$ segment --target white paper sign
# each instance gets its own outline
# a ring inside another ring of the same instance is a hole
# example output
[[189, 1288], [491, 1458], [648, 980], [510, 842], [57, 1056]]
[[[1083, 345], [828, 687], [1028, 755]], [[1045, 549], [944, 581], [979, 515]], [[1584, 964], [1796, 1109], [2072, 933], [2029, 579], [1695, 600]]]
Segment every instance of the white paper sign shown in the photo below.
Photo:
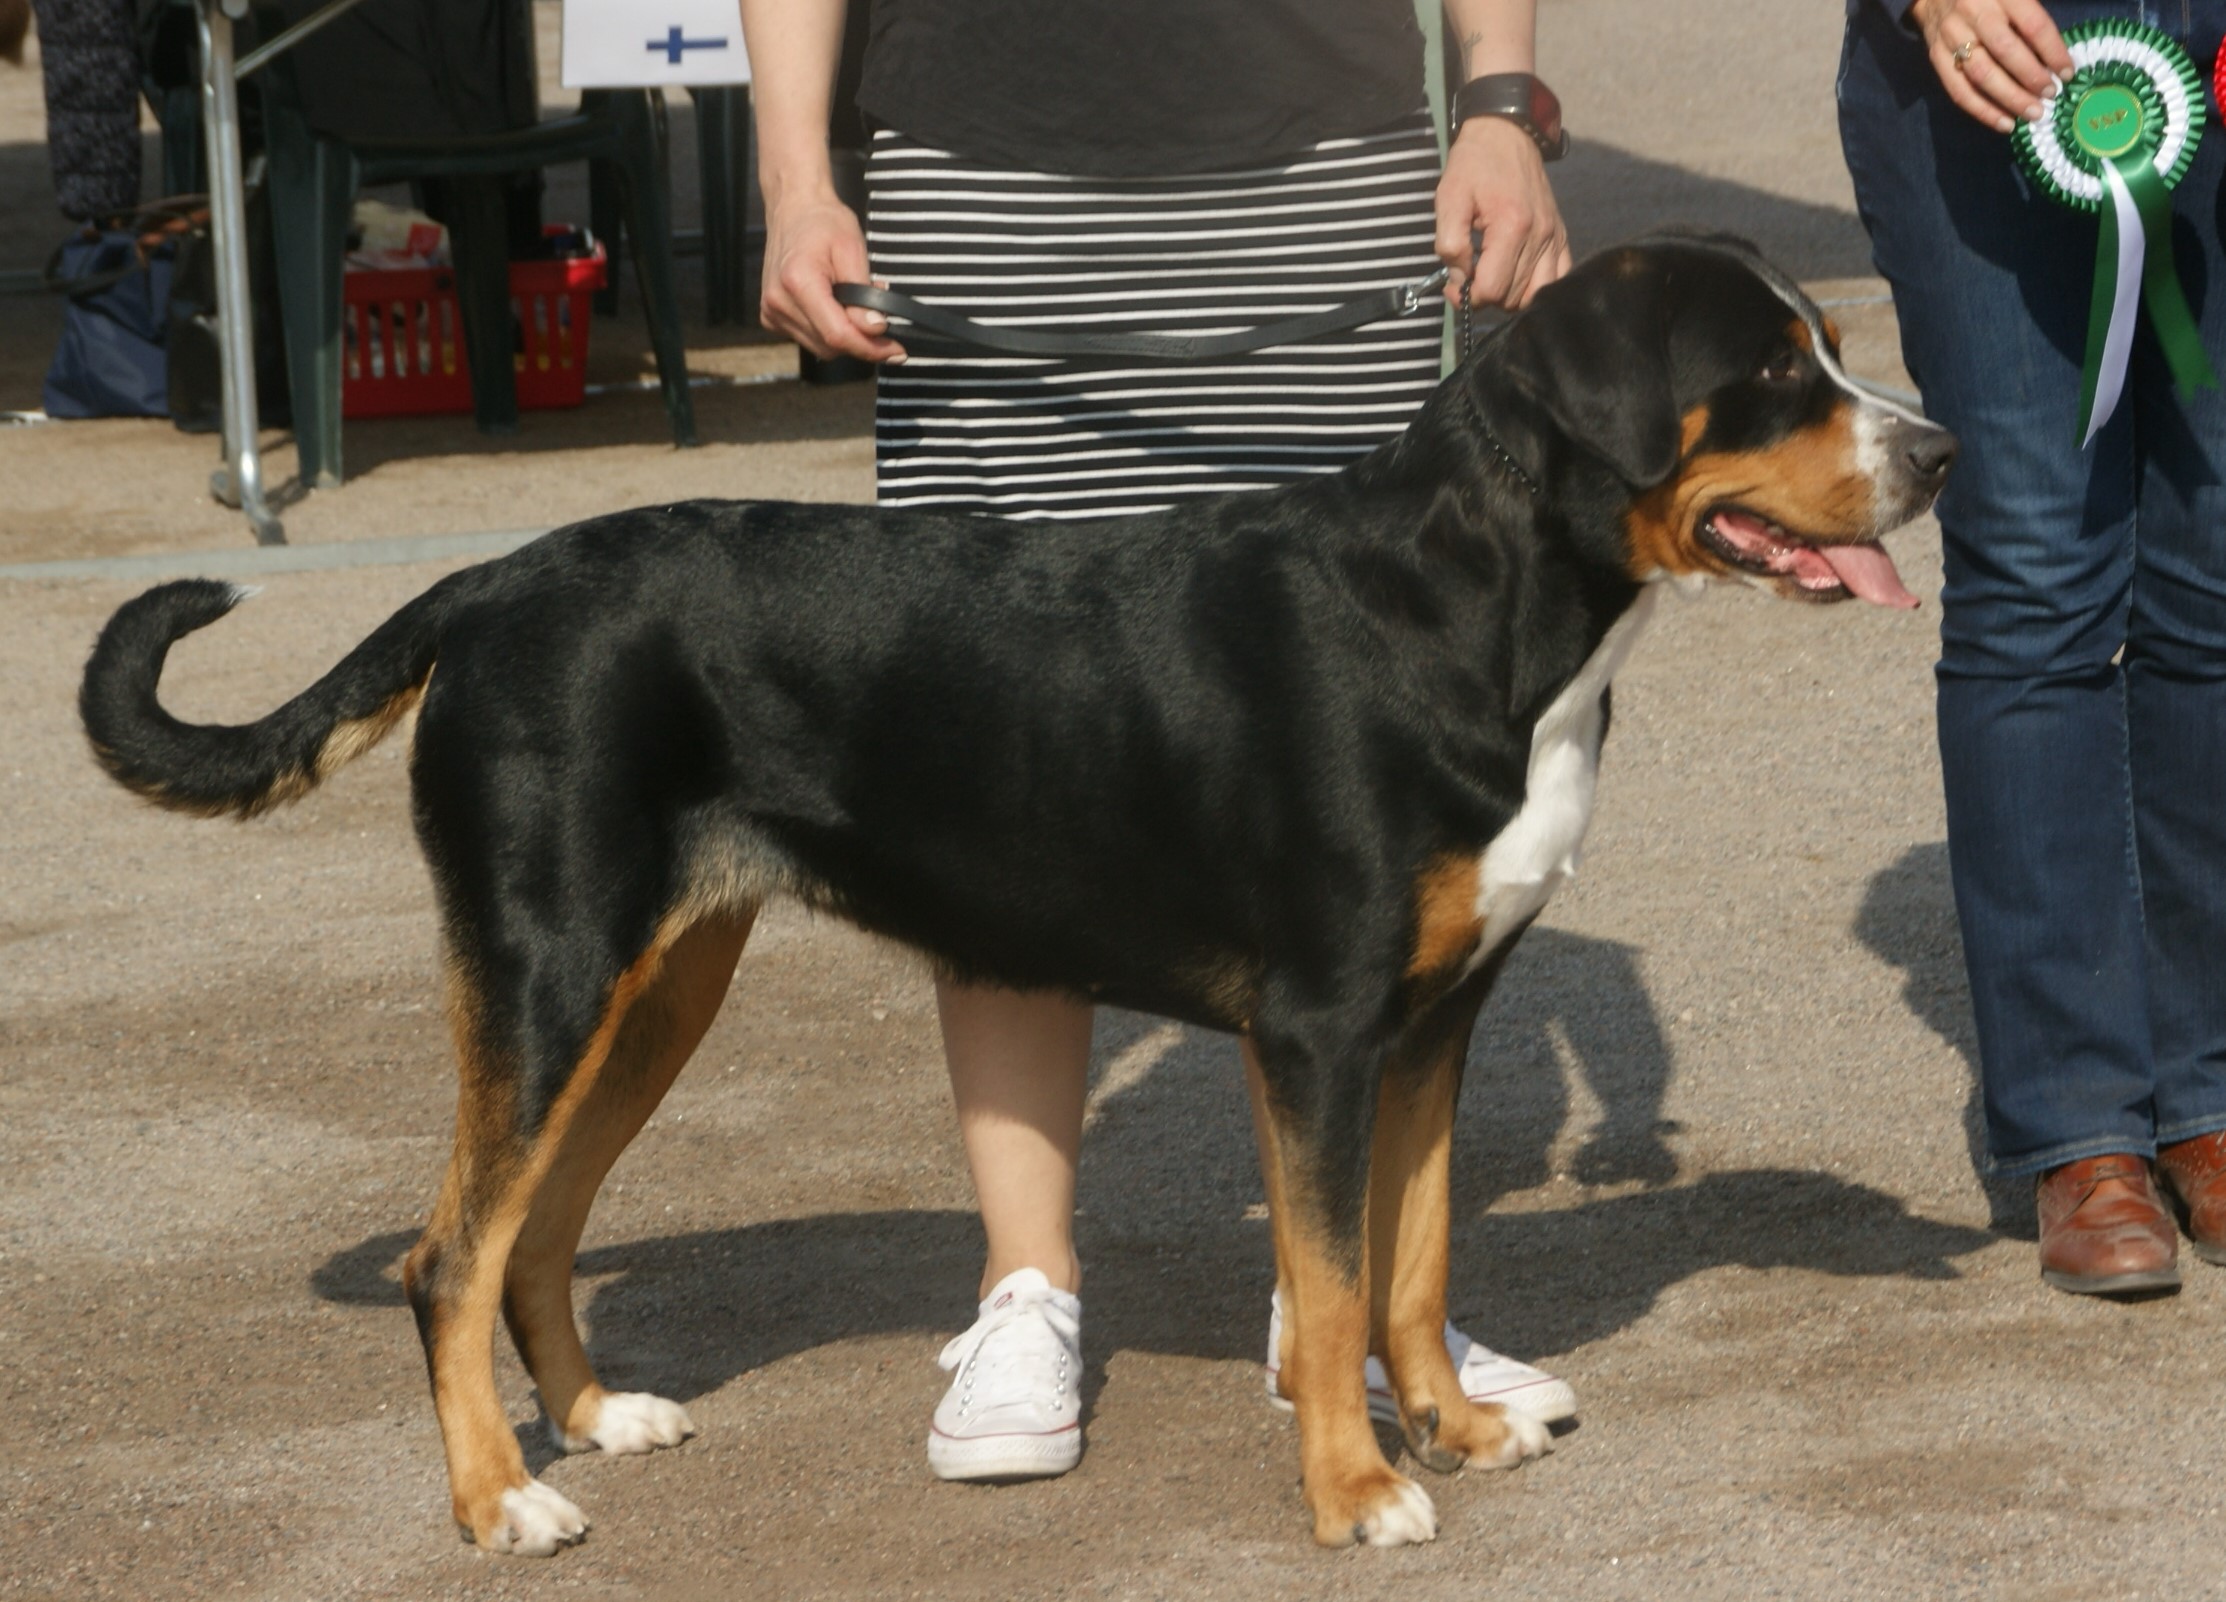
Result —
[[561, 84], [569, 88], [592, 88], [746, 84], [751, 77], [741, 26], [739, 0], [563, 0]]

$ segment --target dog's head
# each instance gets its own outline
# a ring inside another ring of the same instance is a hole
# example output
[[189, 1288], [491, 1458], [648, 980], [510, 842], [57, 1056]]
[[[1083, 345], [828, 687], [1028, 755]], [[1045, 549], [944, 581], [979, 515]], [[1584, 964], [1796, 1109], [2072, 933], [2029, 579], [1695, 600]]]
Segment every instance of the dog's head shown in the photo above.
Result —
[[1634, 580], [1684, 576], [1744, 580], [1805, 601], [1861, 599], [1914, 607], [1878, 540], [1931, 505], [1956, 453], [1953, 435], [1851, 381], [1839, 361], [1837, 329], [1796, 284], [1741, 240], [1668, 234], [1605, 252], [1544, 291], [1504, 332], [1489, 366], [1572, 447], [1573, 458], [1614, 475], [1622, 545], [1616, 557]]

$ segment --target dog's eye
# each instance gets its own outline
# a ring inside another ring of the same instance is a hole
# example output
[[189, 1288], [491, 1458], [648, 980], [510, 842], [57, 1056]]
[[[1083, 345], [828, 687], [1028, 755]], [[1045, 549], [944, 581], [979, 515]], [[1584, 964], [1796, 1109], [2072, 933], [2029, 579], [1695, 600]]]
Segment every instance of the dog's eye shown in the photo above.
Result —
[[1771, 357], [1762, 370], [1760, 376], [1764, 383], [1781, 384], [1795, 380], [1800, 376], [1801, 364], [1799, 354], [1790, 350]]

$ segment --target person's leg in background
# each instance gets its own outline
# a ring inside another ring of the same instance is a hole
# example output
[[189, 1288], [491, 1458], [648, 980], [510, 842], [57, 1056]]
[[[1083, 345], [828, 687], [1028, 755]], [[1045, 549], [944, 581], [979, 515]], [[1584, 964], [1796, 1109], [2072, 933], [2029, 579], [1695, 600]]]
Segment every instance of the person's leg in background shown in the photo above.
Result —
[[946, 1347], [941, 1361], [955, 1376], [930, 1425], [929, 1458], [936, 1473], [946, 1479], [1002, 1479], [1062, 1474], [1080, 1459], [1080, 1265], [1073, 1246], [1072, 1225], [1093, 1016], [1093, 1008], [1062, 994], [968, 986], [941, 979], [937, 985], [938, 1010], [960, 1133], [988, 1244], [976, 1324]]
[[2120, 1291], [2176, 1284], [2176, 1240], [2147, 1170], [2159, 1127], [2123, 670], [2135, 547], [2135, 409], [2126, 406], [2085, 452], [2077, 448], [2076, 419], [2095, 225], [2030, 188], [2018, 173], [2007, 140], [1963, 116], [1941, 94], [1921, 47], [1874, 6], [1853, 20], [1839, 95], [1843, 141], [1876, 261], [1894, 288], [1906, 360], [1932, 415], [1960, 437], [1964, 451], [1938, 507], [1947, 561], [1937, 699], [1952, 871], [1978, 1030], [1990, 1156], [2000, 1174], [2042, 1174], [2043, 1272], [2064, 1289]]
[[988, 1241], [980, 1294], [986, 1299], [998, 1283], [1021, 1269], [1035, 1269], [1057, 1291], [1079, 1293], [1082, 1272], [1071, 1235], [1093, 1016], [1092, 1007], [1057, 993], [1027, 993], [938, 981], [939, 1019], [961, 1134]]
[[[2226, 1262], [2226, 1013], [2226, 391], [2179, 395], [2151, 328], [2143, 326], [2127, 388], [2140, 453], [2139, 510], [2131, 608], [2124, 656], [2134, 825], [2145, 932], [2160, 1171], [2181, 1200], [2196, 1253]], [[2174, 257], [2213, 363], [2226, 362], [2226, 249], [2222, 249], [2219, 198], [2226, 175], [2226, 144], [2213, 131], [2175, 192]], [[2196, 4], [2184, 42], [2199, 63], [2213, 61], [2226, 28], [2226, 0]]]

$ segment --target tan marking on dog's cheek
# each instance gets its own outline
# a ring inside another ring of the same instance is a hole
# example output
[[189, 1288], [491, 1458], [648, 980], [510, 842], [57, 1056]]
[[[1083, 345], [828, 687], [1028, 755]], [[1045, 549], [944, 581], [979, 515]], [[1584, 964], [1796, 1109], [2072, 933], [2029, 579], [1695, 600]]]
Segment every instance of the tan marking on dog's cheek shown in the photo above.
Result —
[[1868, 539], [1875, 524], [1875, 484], [1862, 465], [1853, 406], [1837, 404], [1826, 419], [1759, 450], [1727, 455], [1711, 470], [1753, 486], [1736, 497], [1739, 505], [1798, 535], [1827, 540]]
[[1690, 533], [1696, 513], [1692, 510], [1703, 488], [1693, 482], [1694, 468], [1708, 459], [1695, 456], [1712, 417], [1705, 403], [1684, 413], [1680, 423], [1680, 467], [1677, 474], [1635, 501], [1626, 516], [1625, 529], [1630, 574], [1643, 582], [1666, 573], [1673, 576], [1694, 572], [1718, 573], [1723, 570], [1692, 544]]
[[1711, 415], [1706, 404], [1692, 408], [1682, 416], [1680, 430], [1680, 460], [1691, 457], [1698, 448], [1707, 430]]
[[1717, 576], [1725, 571], [1724, 566], [1695, 543], [1693, 535], [1702, 508], [1718, 497], [1714, 492], [1721, 481], [1704, 469], [1706, 457], [1633, 503], [1625, 522], [1629, 574], [1642, 582], [1666, 574], [1674, 577], [1697, 572]]
[[1842, 342], [1842, 331], [1834, 318], [1824, 314], [1821, 319], [1827, 342], [1832, 351], [1837, 352]]
[[1473, 856], [1448, 856], [1437, 859], [1417, 877], [1414, 896], [1415, 928], [1413, 952], [1406, 970], [1409, 980], [1423, 981], [1455, 971], [1467, 962], [1481, 938], [1482, 924], [1477, 915], [1479, 860]]
[[1756, 451], [1710, 451], [1688, 457], [1676, 477], [1636, 500], [1626, 518], [1629, 570], [1634, 578], [1695, 573], [1724, 576], [1733, 569], [1696, 542], [1701, 518], [1711, 507], [1731, 503], [1800, 535], [1834, 541], [1868, 539], [1875, 522], [1875, 486], [1862, 469], [1852, 406], [1836, 405], [1825, 420]]
[[1662, 574], [1678, 575], [1694, 570], [1683, 559], [1682, 543], [1676, 539], [1673, 526], [1679, 500], [1676, 480], [1648, 492], [1633, 504], [1626, 518], [1625, 531], [1630, 576], [1643, 582]]

